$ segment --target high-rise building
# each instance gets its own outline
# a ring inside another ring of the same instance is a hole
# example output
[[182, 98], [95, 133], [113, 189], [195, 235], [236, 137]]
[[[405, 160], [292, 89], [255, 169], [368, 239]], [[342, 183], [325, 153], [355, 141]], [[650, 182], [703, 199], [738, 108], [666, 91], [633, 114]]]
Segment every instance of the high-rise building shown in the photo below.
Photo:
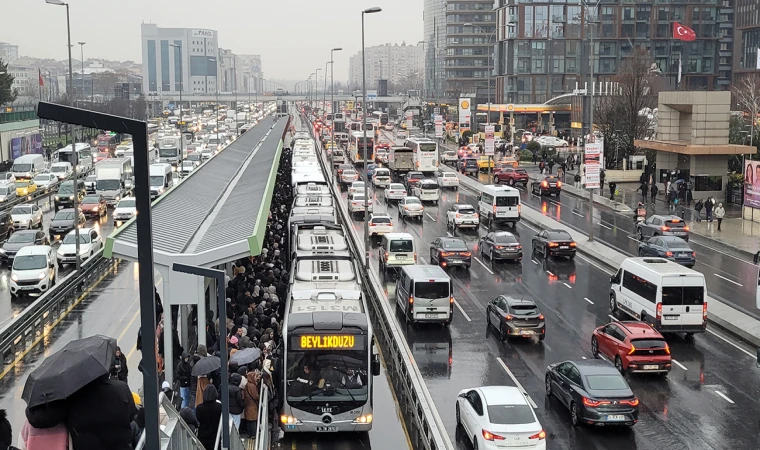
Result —
[[[223, 87], [216, 81], [220, 63], [218, 56], [218, 34], [216, 30], [180, 28], [160, 28], [154, 24], [142, 24], [141, 34], [142, 38], [142, 55], [143, 91], [147, 94], [178, 95], [181, 89], [184, 94], [201, 93], [215, 93]], [[181, 46], [181, 52], [176, 48], [170, 45]]]
[[424, 42], [423, 46], [424, 56], [424, 97], [431, 99], [438, 98], [442, 96], [445, 77], [443, 54], [446, 48], [446, 0], [424, 0], [423, 9], [423, 22]]
[[19, 46], [4, 42], [0, 42], [0, 60], [6, 63], [11, 63], [19, 59]]
[[[366, 47], [366, 62], [367, 75], [366, 80], [368, 89], [376, 89], [378, 85], [378, 80], [388, 80], [390, 90], [417, 89], [422, 88], [423, 66], [423, 44], [413, 45], [387, 43], [383, 45]], [[362, 55], [361, 51], [351, 57], [349, 63], [349, 80], [352, 87], [361, 87], [362, 81]]]
[[756, 0], [735, 0], [735, 24], [734, 31], [735, 35], [734, 44], [733, 74], [735, 83], [742, 77], [749, 73], [760, 73], [760, 3]]
[[[497, 75], [497, 101], [512, 103], [541, 103], [572, 90], [587, 81], [590, 67], [589, 60], [594, 59], [594, 81], [610, 81], [619, 73], [625, 58], [632, 56], [637, 48], [646, 49], [662, 75], [675, 87], [680, 65], [682, 74], [681, 87], [688, 89], [728, 89], [731, 82], [733, 11], [731, 0], [685, 0], [676, 4], [634, 4], [626, 0], [608, 0], [599, 5], [595, 26], [592, 58], [587, 57], [592, 8], [587, 15], [582, 0], [568, 0], [560, 4], [544, 0], [518, 4], [511, 0], [498, 0], [497, 19], [496, 71]], [[678, 22], [696, 31], [697, 39], [692, 42], [684, 42], [673, 38], [673, 22]], [[757, 4], [757, 0], [736, 0], [742, 2]]]
[[259, 93], [263, 92], [263, 76], [261, 56], [259, 55], [237, 55], [237, 68], [238, 84], [241, 88], [241, 92]]

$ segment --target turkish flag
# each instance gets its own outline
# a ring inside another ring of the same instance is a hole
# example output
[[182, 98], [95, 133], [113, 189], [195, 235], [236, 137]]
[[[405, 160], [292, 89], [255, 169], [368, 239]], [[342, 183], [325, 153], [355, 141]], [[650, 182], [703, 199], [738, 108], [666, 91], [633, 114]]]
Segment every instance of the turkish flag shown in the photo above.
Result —
[[683, 41], [695, 41], [697, 36], [693, 29], [690, 28], [677, 22], [674, 22], [673, 27], [673, 38]]
[[38, 78], [39, 86], [42, 87], [44, 86], [44, 81], [41, 74], [41, 69], [38, 69]]

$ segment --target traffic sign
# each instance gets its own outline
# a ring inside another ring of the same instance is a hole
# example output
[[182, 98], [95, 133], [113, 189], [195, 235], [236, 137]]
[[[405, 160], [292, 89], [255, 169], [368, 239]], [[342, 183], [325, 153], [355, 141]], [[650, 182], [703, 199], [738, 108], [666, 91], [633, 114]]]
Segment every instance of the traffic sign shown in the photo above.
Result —
[[367, 96], [367, 101], [375, 101], [377, 98], [377, 94], [373, 93], [368, 93]]
[[582, 123], [580, 122], [571, 122], [571, 128], [577, 129], [581, 129], [582, 127]]

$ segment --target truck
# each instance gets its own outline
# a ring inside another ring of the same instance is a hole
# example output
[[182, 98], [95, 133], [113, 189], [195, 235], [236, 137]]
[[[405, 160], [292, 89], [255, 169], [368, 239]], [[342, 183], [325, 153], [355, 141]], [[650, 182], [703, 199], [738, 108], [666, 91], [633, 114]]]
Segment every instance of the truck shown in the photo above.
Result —
[[246, 124], [248, 120], [247, 119], [247, 115], [249, 115], [245, 112], [237, 112], [235, 117], [235, 121], [237, 125], [238, 128]]
[[402, 146], [391, 146], [388, 158], [388, 168], [393, 172], [394, 176], [399, 177], [412, 170], [415, 170], [414, 161], [414, 150], [410, 148]]
[[105, 198], [107, 205], [114, 205], [119, 202], [122, 198], [128, 196], [132, 189], [133, 170], [131, 158], [109, 158], [98, 163], [95, 168], [96, 182], [95, 187], [96, 193], [101, 195]]
[[162, 163], [169, 163], [176, 169], [181, 162], [183, 158], [182, 152], [180, 150], [180, 145], [181, 137], [176, 135], [172, 135], [170, 136], [165, 136], [158, 139], [159, 153], [157, 162]]

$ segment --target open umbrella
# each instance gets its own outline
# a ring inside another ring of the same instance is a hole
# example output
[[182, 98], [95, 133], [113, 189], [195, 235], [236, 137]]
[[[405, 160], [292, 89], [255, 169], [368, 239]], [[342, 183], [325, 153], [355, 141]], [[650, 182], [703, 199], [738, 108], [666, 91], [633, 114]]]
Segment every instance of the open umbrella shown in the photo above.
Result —
[[261, 351], [257, 348], [246, 348], [236, 352], [231, 358], [230, 361], [236, 363], [240, 366], [248, 364], [257, 360], [261, 355]]
[[116, 339], [104, 336], [96, 335], [90, 337], [69, 342], [62, 349], [46, 358], [27, 378], [22, 394], [22, 399], [26, 401], [29, 407], [33, 407], [57, 400], [64, 400], [92, 381], [108, 373], [116, 351]]
[[208, 356], [202, 358], [195, 363], [191, 372], [192, 376], [200, 376], [209, 374], [221, 368], [221, 361], [219, 357], [215, 356]]

